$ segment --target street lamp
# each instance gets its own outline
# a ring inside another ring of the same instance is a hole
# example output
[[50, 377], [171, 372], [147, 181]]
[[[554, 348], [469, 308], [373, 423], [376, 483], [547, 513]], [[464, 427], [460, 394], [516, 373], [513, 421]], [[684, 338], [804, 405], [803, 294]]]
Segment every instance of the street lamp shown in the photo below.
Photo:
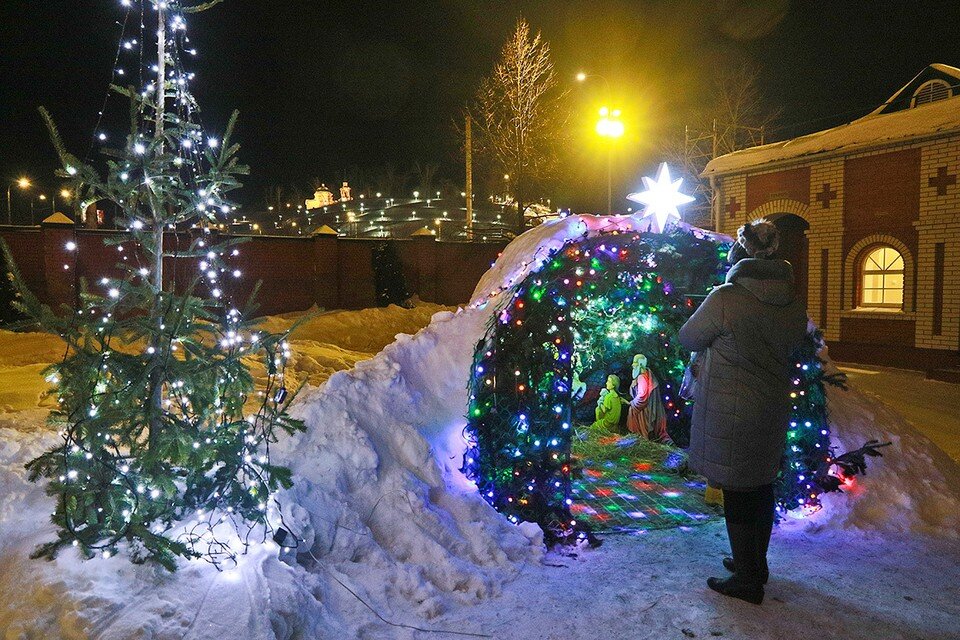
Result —
[[[30, 212], [30, 224], [33, 225], [34, 223], [34, 202], [31, 198], [30, 205], [31, 203]], [[44, 194], [39, 194], [37, 199], [44, 203], [47, 199], [47, 196]]]
[[12, 225], [12, 216], [11, 193], [12, 188], [15, 184], [17, 186], [22, 190], [28, 190], [32, 185], [29, 179], [22, 177], [8, 184], [7, 195], [7, 223]]
[[610, 86], [607, 78], [599, 74], [588, 73], [581, 71], [576, 74], [575, 78], [577, 82], [582, 83], [586, 82], [589, 79], [600, 79], [604, 84], [604, 90], [607, 97], [609, 98], [610, 94]]
[[615, 140], [623, 136], [625, 129], [623, 122], [620, 119], [621, 111], [604, 106], [599, 111], [600, 117], [596, 124], [596, 131], [598, 135], [608, 139], [607, 158], [607, 213], [609, 216], [612, 212], [612, 151]]

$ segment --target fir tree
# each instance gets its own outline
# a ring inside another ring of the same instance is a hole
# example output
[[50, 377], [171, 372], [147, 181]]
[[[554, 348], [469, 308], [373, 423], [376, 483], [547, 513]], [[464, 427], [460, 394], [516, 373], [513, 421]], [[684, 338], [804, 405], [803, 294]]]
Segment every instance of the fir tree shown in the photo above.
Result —
[[371, 255], [377, 304], [382, 307], [393, 305], [406, 306], [410, 298], [401, 262], [393, 242], [384, 242], [374, 247]]
[[[240, 251], [230, 243], [213, 244], [209, 233], [189, 233], [184, 230], [230, 209], [227, 196], [247, 169], [238, 162], [232, 136], [237, 114], [232, 117], [222, 139], [208, 138], [202, 130], [181, 58], [186, 41], [185, 14], [208, 8], [218, 1], [189, 6], [176, 0], [123, 2], [140, 21], [141, 33], [157, 33], [155, 75], [142, 89], [112, 87], [132, 103], [131, 129], [121, 147], [107, 150], [106, 169], [81, 160], [66, 149], [48, 112], [42, 111], [62, 164], [61, 177], [71, 179], [81, 207], [103, 200], [115, 203], [128, 234], [108, 241], [121, 258], [117, 273], [82, 289], [78, 308], [59, 314], [38, 302], [12, 268], [18, 295], [17, 307], [44, 330], [58, 335], [67, 343], [64, 360], [48, 369], [58, 402], [48, 421], [59, 430], [63, 441], [28, 464], [31, 480], [48, 479], [47, 491], [56, 498], [57, 539], [39, 547], [34, 555], [52, 558], [63, 546], [77, 545], [85, 555], [115, 553], [124, 540], [135, 561], [156, 560], [173, 571], [176, 556], [204, 556], [216, 564], [247, 547], [253, 534], [267, 535], [267, 511], [271, 492], [290, 483], [290, 470], [271, 464], [269, 450], [279, 431], [291, 433], [304, 427], [286, 412], [294, 396], [284, 387], [284, 366], [289, 353], [285, 336], [259, 332], [251, 323], [252, 303], [239, 310], [230, 299], [228, 281], [239, 273], [231, 263]], [[253, 358], [262, 359], [266, 380], [255, 381], [250, 369]], [[155, 29], [143, 30], [144, 23], [156, 19]]]

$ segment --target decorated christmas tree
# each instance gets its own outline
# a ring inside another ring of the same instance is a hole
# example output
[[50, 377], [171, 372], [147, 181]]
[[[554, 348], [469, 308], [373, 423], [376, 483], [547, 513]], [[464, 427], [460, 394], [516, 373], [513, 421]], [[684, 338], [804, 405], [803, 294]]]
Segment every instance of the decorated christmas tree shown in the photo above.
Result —
[[[205, 557], [218, 565], [269, 533], [267, 518], [271, 492], [290, 483], [289, 471], [270, 463], [270, 446], [280, 431], [293, 432], [304, 426], [285, 412], [295, 393], [286, 390], [283, 371], [289, 352], [285, 336], [258, 331], [250, 321], [254, 306], [234, 300], [230, 286], [242, 275], [236, 263], [241, 250], [234, 243], [216, 242], [206, 228], [231, 207], [227, 197], [247, 169], [238, 163], [232, 136], [236, 113], [221, 138], [208, 135], [202, 127], [183, 58], [193, 52], [186, 34], [186, 15], [212, 7], [218, 1], [191, 5], [177, 0], [124, 0], [125, 14], [114, 77], [117, 82], [141, 76], [142, 86], [112, 86], [112, 93], [130, 101], [131, 127], [121, 144], [103, 149], [104, 162], [87, 162], [66, 150], [48, 113], [43, 112], [62, 164], [61, 177], [71, 180], [79, 209], [100, 201], [112, 202], [127, 233], [111, 236], [103, 250], [117, 255], [117, 268], [82, 289], [75, 309], [55, 311], [44, 307], [16, 276], [19, 309], [44, 330], [61, 336], [67, 352], [48, 372], [58, 404], [49, 419], [63, 440], [27, 465], [33, 480], [48, 479], [47, 491], [56, 499], [57, 538], [35, 550], [37, 556], [53, 557], [63, 546], [77, 546], [87, 557], [99, 552], [106, 557], [124, 547], [135, 561], [154, 560], [173, 570], [176, 556]], [[258, 359], [264, 372], [256, 379], [251, 368]], [[107, 134], [97, 133], [98, 142], [108, 141]]]

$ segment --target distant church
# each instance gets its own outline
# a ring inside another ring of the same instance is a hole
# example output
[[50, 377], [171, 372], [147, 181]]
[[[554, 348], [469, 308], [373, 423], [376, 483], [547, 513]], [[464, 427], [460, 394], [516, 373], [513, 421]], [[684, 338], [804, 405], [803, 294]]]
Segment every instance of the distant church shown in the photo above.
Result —
[[873, 112], [848, 124], [781, 142], [746, 149], [713, 159], [702, 174], [716, 187], [712, 213], [715, 229], [732, 235], [743, 222], [764, 216], [775, 221], [785, 234], [784, 256], [796, 265], [798, 284], [807, 299], [809, 314], [824, 331], [834, 359], [924, 369], [943, 379], [960, 379], [960, 184], [960, 69], [941, 64], [930, 65]]
[[[305, 208], [308, 210], [318, 209], [332, 205], [338, 202], [334, 197], [333, 192], [327, 188], [325, 184], [321, 184], [321, 186], [315, 191], [314, 198], [305, 200]], [[351, 189], [348, 182], [344, 181], [339, 189], [340, 198], [339, 202], [346, 202], [352, 200]]]

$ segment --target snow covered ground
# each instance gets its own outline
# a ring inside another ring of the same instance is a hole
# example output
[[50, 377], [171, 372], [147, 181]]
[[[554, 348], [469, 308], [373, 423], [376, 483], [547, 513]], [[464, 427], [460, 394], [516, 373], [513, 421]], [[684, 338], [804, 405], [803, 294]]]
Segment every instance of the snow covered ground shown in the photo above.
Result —
[[927, 379], [923, 372], [855, 364], [845, 365], [838, 364], [839, 368], [846, 373], [851, 384], [861, 391], [878, 399], [897, 410], [913, 425], [955, 460], [960, 461], [960, 385]]
[[[277, 457], [294, 471], [295, 488], [278, 496], [286, 522], [303, 541], [295, 551], [282, 554], [273, 543], [257, 547], [234, 569], [220, 573], [204, 562], [183, 562], [175, 575], [151, 566], [133, 566], [122, 556], [82, 562], [69, 550], [52, 563], [26, 559], [36, 544], [51, 537], [50, 498], [26, 480], [22, 464], [55, 440], [41, 422], [46, 409], [37, 403], [36, 364], [57, 356], [57, 344], [44, 336], [0, 334], [0, 379], [8, 412], [0, 415], [0, 630], [3, 638], [455, 638], [470, 634], [500, 638], [665, 638], [702, 637], [761, 638], [960, 638], [960, 467], [889, 408], [857, 392], [830, 392], [837, 447], [846, 450], [873, 438], [894, 442], [848, 494], [828, 496], [823, 511], [777, 529], [772, 549], [773, 577], [761, 609], [720, 597], [704, 588], [706, 575], [723, 575], [718, 563], [726, 548], [721, 525], [608, 538], [604, 547], [571, 555], [544, 554], [538, 527], [513, 527], [486, 505], [457, 472], [466, 399], [465, 380], [474, 348], [499, 297], [542, 259], [549, 247], [608, 225], [629, 229], [634, 219], [576, 217], [540, 226], [509, 246], [495, 268], [481, 282], [471, 306], [455, 312], [427, 307], [324, 314], [311, 321], [294, 336], [295, 370], [314, 385], [303, 394], [296, 409], [309, 431], [279, 443]], [[269, 318], [266, 322], [280, 327], [291, 318]]]

